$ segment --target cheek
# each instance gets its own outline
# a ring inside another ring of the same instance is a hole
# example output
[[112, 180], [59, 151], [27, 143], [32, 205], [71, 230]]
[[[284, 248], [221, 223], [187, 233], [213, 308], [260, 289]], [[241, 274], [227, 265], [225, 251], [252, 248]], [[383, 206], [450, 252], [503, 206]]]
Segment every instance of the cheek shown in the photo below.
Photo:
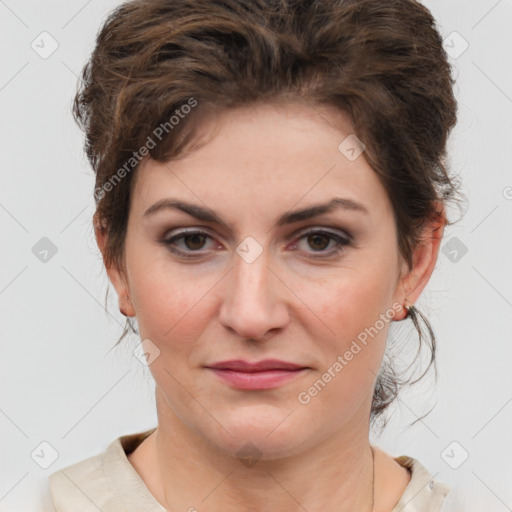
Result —
[[205, 310], [208, 306], [208, 291], [213, 287], [209, 279], [194, 275], [189, 272], [184, 272], [176, 266], [154, 262], [155, 264], [138, 268], [133, 266], [131, 285], [133, 292], [133, 301], [135, 306], [140, 333], [142, 339], [149, 338], [163, 350], [169, 351], [174, 354], [187, 351], [198, 338], [208, 320], [208, 315]]
[[393, 271], [382, 271], [389, 266], [373, 267], [363, 264], [360, 269], [355, 267], [338, 269], [332, 278], [318, 286], [305, 286], [299, 294], [315, 313], [318, 318], [318, 329], [322, 329], [324, 334], [318, 339], [332, 339], [339, 348], [343, 348], [344, 343], [348, 342], [377, 321], [381, 315], [390, 309], [394, 290]]
[[339, 404], [338, 411], [341, 415], [346, 411], [353, 410], [371, 391], [381, 363], [387, 335], [394, 311], [391, 302], [394, 288], [392, 267], [381, 259], [378, 264], [370, 265], [368, 261], [360, 261], [360, 266], [355, 265], [337, 270], [331, 279], [317, 287], [304, 287], [301, 296], [312, 306], [312, 310], [316, 312], [318, 320], [312, 317], [309, 335], [312, 340], [316, 340], [318, 351], [321, 356], [322, 367], [309, 384], [314, 386], [319, 391], [310, 390], [319, 404]]
[[316, 341], [321, 363], [310, 380], [306, 380], [297, 397], [299, 407], [305, 407], [304, 412], [311, 416], [325, 418], [325, 429], [334, 428], [348, 421], [372, 396], [376, 378], [379, 372], [386, 343], [390, 320], [381, 320], [380, 314], [386, 311], [384, 296], [376, 297], [375, 290], [370, 288], [369, 293], [365, 293], [361, 286], [351, 295], [345, 286], [330, 294], [332, 302], [323, 297], [323, 321], [330, 327], [334, 333], [320, 327], [316, 333], [311, 334]]

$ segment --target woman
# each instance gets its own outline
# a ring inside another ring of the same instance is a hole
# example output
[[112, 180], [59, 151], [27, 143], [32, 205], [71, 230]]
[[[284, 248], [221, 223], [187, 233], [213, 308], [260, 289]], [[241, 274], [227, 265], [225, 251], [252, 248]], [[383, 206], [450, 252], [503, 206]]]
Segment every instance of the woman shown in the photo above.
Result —
[[74, 103], [74, 114], [86, 133], [86, 151], [96, 174], [94, 229], [109, 277], [118, 294], [121, 313], [136, 320], [142, 344], [141, 360], [148, 364], [156, 383], [157, 428], [115, 439], [105, 452], [53, 473], [49, 478], [56, 511], [184, 510], [189, 511], [439, 511], [449, 489], [416, 460], [406, 456], [394, 458], [368, 442], [370, 428], [395, 398], [398, 390], [390, 365], [383, 362], [390, 323], [411, 318], [422, 338], [421, 318], [426, 323], [433, 363], [436, 343], [427, 321], [414, 306], [433, 272], [447, 219], [446, 208], [457, 192], [446, 168], [446, 141], [457, 119], [450, 68], [430, 11], [413, 0], [304, 1], [134, 0], [118, 7], [103, 25]]

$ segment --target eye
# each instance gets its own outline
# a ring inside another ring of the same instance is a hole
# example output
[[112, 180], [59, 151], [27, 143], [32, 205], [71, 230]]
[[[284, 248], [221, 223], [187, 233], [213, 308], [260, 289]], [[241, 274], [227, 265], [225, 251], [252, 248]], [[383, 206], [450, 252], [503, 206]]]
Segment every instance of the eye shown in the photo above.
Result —
[[[348, 236], [345, 237], [333, 232], [322, 230], [311, 230], [311, 231], [304, 233], [300, 236], [299, 240], [305, 240], [308, 246], [313, 249], [312, 253], [320, 253], [320, 256], [312, 256], [321, 258], [335, 256], [344, 250], [344, 247], [350, 244], [350, 240]], [[331, 244], [331, 250], [325, 250], [332, 242], [334, 242], [334, 248]], [[299, 244], [294, 241], [294, 248]]]
[[[317, 229], [302, 234], [298, 239], [300, 241], [304, 239], [313, 251], [304, 251], [310, 253], [319, 253], [319, 256], [312, 256], [315, 258], [331, 257], [336, 255], [343, 251], [345, 246], [350, 245], [351, 241], [349, 236], [342, 236], [339, 234], [324, 230]], [[198, 230], [191, 230], [187, 231], [182, 231], [171, 237], [163, 240], [162, 243], [173, 253], [186, 257], [191, 257], [200, 256], [207, 245], [207, 240], [214, 240], [208, 233]], [[293, 250], [300, 244], [296, 241], [292, 245]], [[325, 249], [334, 242], [334, 246], [329, 251]]]
[[[187, 257], [192, 257], [195, 256], [186, 253], [194, 253], [199, 251], [204, 248], [207, 239], [213, 239], [206, 232], [197, 230], [192, 230], [188, 231], [183, 231], [169, 238], [162, 241], [162, 243], [175, 253]], [[175, 242], [183, 242], [182, 246], [177, 248], [178, 244]]]

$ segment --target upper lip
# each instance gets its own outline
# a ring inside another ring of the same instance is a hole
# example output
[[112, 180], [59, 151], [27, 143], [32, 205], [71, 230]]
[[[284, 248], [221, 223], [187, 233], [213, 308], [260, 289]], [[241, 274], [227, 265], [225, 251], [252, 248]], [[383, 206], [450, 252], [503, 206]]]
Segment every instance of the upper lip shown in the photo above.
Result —
[[254, 372], [272, 370], [294, 370], [303, 369], [309, 367], [293, 363], [275, 359], [267, 359], [253, 363], [243, 360], [238, 359], [236, 360], [227, 360], [208, 365], [207, 368], [230, 370], [245, 372]]

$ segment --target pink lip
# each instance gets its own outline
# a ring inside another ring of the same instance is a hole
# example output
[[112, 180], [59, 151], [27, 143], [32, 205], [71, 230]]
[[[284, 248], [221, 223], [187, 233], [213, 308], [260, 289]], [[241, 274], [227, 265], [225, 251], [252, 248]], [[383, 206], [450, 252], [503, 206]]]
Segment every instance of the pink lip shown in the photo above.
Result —
[[210, 369], [221, 379], [232, 386], [240, 389], [257, 390], [274, 388], [286, 382], [303, 374], [309, 367], [299, 365], [274, 359], [269, 359], [253, 363], [241, 360], [233, 360], [225, 361], [206, 366], [206, 368]]

